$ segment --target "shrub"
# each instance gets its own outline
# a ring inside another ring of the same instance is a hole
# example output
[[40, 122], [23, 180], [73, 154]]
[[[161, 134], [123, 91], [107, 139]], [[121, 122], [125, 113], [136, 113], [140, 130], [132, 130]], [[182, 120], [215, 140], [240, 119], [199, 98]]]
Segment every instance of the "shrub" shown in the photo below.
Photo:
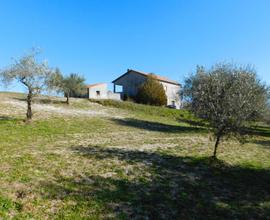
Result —
[[163, 106], [167, 104], [167, 98], [163, 87], [162, 84], [157, 81], [156, 77], [152, 74], [150, 74], [145, 82], [139, 87], [138, 92], [135, 99], [139, 103], [158, 106]]

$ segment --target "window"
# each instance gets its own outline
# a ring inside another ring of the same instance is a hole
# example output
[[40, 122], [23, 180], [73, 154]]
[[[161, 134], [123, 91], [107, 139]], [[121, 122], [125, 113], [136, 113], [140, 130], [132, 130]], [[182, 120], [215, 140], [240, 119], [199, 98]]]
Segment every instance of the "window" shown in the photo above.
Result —
[[122, 93], [123, 91], [123, 86], [119, 85], [114, 85], [114, 93]]
[[100, 96], [100, 91], [96, 91], [96, 95], [99, 96]]
[[175, 106], [175, 101], [172, 101], [172, 106]]

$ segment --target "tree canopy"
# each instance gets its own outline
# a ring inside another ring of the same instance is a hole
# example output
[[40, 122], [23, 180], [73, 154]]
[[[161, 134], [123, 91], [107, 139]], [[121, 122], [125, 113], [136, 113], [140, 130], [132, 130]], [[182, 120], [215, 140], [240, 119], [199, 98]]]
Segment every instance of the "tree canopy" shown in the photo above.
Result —
[[167, 97], [165, 93], [164, 89], [161, 83], [159, 83], [154, 74], [150, 74], [147, 78], [147, 80], [139, 87], [138, 92], [136, 96], [136, 101], [140, 103], [146, 104], [159, 106], [163, 106], [167, 104]]
[[266, 107], [268, 92], [269, 90], [259, 80], [254, 69], [249, 66], [239, 66], [229, 63], [222, 63], [214, 66], [209, 70], [207, 70], [203, 67], [198, 66], [195, 74], [190, 76], [185, 82], [183, 94], [186, 99], [190, 104], [190, 110], [199, 117], [208, 121], [210, 126], [213, 130], [216, 140], [214, 152], [214, 157], [216, 157], [217, 148], [221, 138], [227, 135], [233, 135], [237, 136], [243, 134], [248, 123], [257, 119], [262, 116]]
[[73, 96], [73, 97], [77, 94], [81, 94], [85, 87], [84, 81], [85, 81], [84, 77], [80, 76], [79, 74], [73, 73], [69, 74], [68, 76], [64, 76], [58, 68], [57, 68], [55, 72], [51, 77], [48, 84], [49, 84], [50, 88], [54, 89], [59, 93], [63, 93], [67, 99], [65, 103], [69, 104], [69, 98]]
[[6, 85], [8, 85], [14, 81], [16, 81], [22, 84], [26, 87], [28, 91], [27, 100], [27, 111], [26, 115], [28, 120], [32, 119], [32, 114], [33, 116], [31, 105], [33, 96], [40, 93], [42, 90], [46, 89], [47, 85], [47, 81], [53, 73], [52, 69], [48, 65], [46, 61], [39, 62], [37, 57], [40, 53], [40, 51], [34, 48], [29, 54], [27, 54], [19, 59], [14, 61], [10, 66], [1, 71], [0, 75], [3, 83]]

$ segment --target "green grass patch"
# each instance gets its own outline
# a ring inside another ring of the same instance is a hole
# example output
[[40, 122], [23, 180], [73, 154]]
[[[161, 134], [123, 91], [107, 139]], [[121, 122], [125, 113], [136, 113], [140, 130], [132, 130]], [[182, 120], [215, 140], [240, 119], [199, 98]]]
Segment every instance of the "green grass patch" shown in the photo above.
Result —
[[104, 106], [115, 107], [115, 108], [127, 110], [133, 113], [138, 114], [144, 114], [144, 115], [160, 117], [172, 119], [177, 120], [182, 120], [186, 122], [192, 122], [196, 123], [201, 121], [193, 115], [193, 114], [186, 110], [182, 109], [181, 110], [177, 109], [172, 109], [165, 107], [153, 106], [141, 104], [138, 104], [130, 101], [126, 101], [106, 100], [95, 100], [93, 99], [89, 101], [93, 102], [98, 103]]
[[[195, 123], [200, 121], [187, 111], [142, 105], [128, 102], [119, 102], [104, 100], [98, 102], [104, 106], [92, 105], [87, 100], [75, 102], [72, 107], [78, 109], [106, 109], [106, 106], [115, 108], [110, 117], [93, 116], [71, 117], [66, 115], [33, 120], [30, 124], [24, 123], [22, 116], [0, 117], [0, 219], [267, 219], [270, 215], [270, 168], [269, 127], [262, 125], [252, 128], [253, 137], [248, 139], [246, 143], [241, 144], [231, 139], [222, 141], [218, 150], [218, 160], [211, 159], [214, 143], [207, 137], [207, 128]], [[41, 100], [40, 104], [64, 106], [61, 102]], [[20, 97], [13, 94], [13, 98]], [[118, 114], [121, 110], [125, 114]]]

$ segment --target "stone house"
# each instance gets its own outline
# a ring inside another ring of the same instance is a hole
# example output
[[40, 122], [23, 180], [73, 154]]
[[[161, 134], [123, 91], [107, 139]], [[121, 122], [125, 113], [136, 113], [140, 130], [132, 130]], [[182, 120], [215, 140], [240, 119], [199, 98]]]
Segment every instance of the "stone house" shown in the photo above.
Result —
[[[138, 89], [139, 86], [146, 81], [147, 77], [150, 73], [141, 72], [136, 70], [128, 69], [127, 72], [122, 75], [113, 81], [112, 82], [114, 86], [114, 93], [118, 92], [117, 91], [121, 93], [121, 97], [123, 100], [124, 95], [126, 95], [130, 97], [133, 97], [137, 95]], [[155, 77], [156, 75], [158, 81], [162, 84], [166, 94], [167, 98], [167, 106], [169, 106], [178, 109], [181, 107], [180, 91], [181, 85], [177, 82], [155, 74]], [[118, 90], [120, 86], [120, 91], [118, 91]]]
[[106, 83], [97, 83], [95, 84], [91, 84], [86, 86], [87, 90], [87, 98], [92, 99], [108, 99], [121, 100], [120, 95], [119, 93], [113, 93], [113, 92], [108, 90], [107, 85]]

